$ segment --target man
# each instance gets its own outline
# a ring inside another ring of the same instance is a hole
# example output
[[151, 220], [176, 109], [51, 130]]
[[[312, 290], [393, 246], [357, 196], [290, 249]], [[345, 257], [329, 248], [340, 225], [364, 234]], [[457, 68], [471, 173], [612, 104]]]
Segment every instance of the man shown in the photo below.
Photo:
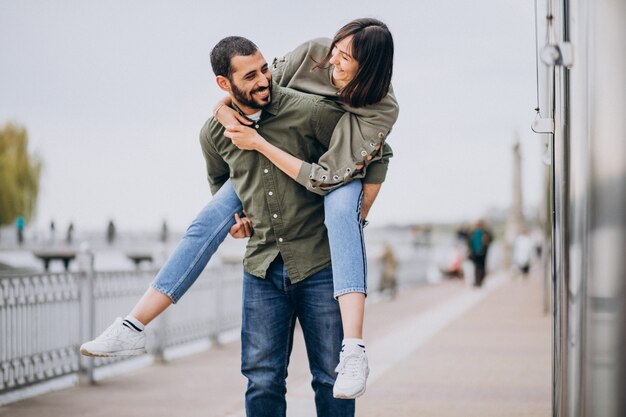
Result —
[[[254, 231], [248, 243], [244, 264], [242, 335], [242, 373], [247, 377], [246, 408], [248, 416], [286, 416], [286, 379], [295, 321], [299, 319], [304, 335], [312, 374], [317, 414], [325, 417], [354, 415], [354, 400], [333, 399], [334, 370], [342, 339], [341, 320], [338, 304], [334, 298], [329, 248], [324, 221], [323, 198], [308, 191], [270, 163], [262, 154], [238, 149], [225, 134], [225, 130], [215, 118], [210, 118], [202, 129], [201, 142], [212, 192], [216, 192], [229, 178], [242, 203]], [[268, 65], [256, 46], [248, 40], [240, 37], [228, 37], [219, 42], [211, 53], [211, 62], [218, 86], [230, 95], [234, 107], [254, 122], [253, 127], [271, 143], [305, 161], [316, 161], [326, 151], [333, 129], [344, 111], [319, 97], [308, 95], [272, 85]]]
[[25, 221], [23, 216], [19, 215], [16, 220], [17, 237], [18, 245], [21, 247], [24, 241], [24, 232]]
[[485, 222], [481, 219], [476, 222], [475, 226], [468, 235], [469, 256], [474, 265], [475, 275], [474, 286], [481, 287], [486, 274], [486, 260], [489, 246], [492, 240], [492, 236], [485, 226]]

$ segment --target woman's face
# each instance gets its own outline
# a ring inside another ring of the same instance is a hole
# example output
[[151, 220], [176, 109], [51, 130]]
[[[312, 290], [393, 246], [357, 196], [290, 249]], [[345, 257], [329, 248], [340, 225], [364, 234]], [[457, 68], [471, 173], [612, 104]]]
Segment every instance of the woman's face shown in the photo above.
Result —
[[356, 75], [359, 65], [357, 61], [352, 57], [351, 48], [351, 44], [353, 36], [349, 35], [336, 43], [332, 51], [332, 55], [329, 62], [334, 66], [332, 76], [335, 87], [342, 88], [350, 82]]

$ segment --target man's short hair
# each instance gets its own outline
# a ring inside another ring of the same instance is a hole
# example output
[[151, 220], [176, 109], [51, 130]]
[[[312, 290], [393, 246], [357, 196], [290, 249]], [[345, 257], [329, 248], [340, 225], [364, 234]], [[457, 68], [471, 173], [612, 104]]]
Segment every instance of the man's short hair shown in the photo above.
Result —
[[258, 51], [258, 47], [251, 41], [245, 38], [238, 36], [230, 36], [219, 41], [212, 50], [210, 54], [211, 64], [213, 71], [216, 76], [224, 76], [231, 80], [232, 70], [231, 61], [234, 56], [249, 56]]

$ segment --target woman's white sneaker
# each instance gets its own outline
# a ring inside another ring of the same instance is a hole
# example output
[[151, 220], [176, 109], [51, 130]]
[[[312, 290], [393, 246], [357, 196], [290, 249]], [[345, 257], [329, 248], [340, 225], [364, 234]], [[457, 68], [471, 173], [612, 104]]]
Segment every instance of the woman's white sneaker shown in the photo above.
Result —
[[343, 346], [340, 355], [340, 361], [335, 370], [338, 374], [336, 381], [333, 388], [333, 397], [343, 399], [353, 399], [362, 395], [366, 389], [366, 383], [369, 372], [368, 360], [364, 348], [358, 345], [350, 344]]
[[143, 331], [137, 331], [123, 324], [122, 318], [118, 317], [111, 326], [110, 326], [100, 335], [94, 340], [84, 343], [79, 350], [81, 354], [87, 356], [104, 357], [127, 356], [141, 355], [146, 353], [145, 344], [145, 335]]

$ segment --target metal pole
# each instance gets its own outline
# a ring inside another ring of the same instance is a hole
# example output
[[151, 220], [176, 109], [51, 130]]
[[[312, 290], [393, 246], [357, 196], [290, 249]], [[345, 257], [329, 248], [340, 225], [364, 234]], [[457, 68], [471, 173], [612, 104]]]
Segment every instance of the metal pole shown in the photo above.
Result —
[[[81, 341], [85, 341], [92, 340], [95, 336], [95, 303], [94, 282], [95, 278], [94, 263], [94, 256], [89, 247], [88, 243], [84, 242], [81, 246], [79, 254], [79, 268], [81, 273], [80, 298], [80, 309], [83, 320], [81, 320]], [[94, 373], [94, 366], [93, 359], [81, 356], [80, 379], [85, 381], [90, 384], [95, 384]]]
[[552, 168], [554, 121], [553, 97], [554, 67], [545, 65], [541, 60], [541, 52], [546, 43], [549, 43], [550, 10], [548, 0], [535, 0], [535, 26], [537, 94], [536, 118], [531, 128], [539, 135], [545, 146], [544, 150], [543, 161], [546, 166], [544, 170], [544, 195], [542, 201], [542, 206], [539, 217], [541, 226], [543, 230], [542, 254], [543, 280], [543, 310], [546, 315], [550, 312], [551, 302], [551, 274], [552, 246], [551, 242], [552, 232]]
[[570, 153], [569, 144], [570, 136], [569, 113], [570, 87], [569, 82], [569, 68], [572, 64], [567, 22], [568, 16], [568, 8], [566, 0], [556, 2], [548, 1], [548, 30], [547, 43], [541, 53], [542, 61], [553, 68], [553, 122], [554, 132], [552, 144], [552, 208], [552, 247], [553, 317], [553, 415], [557, 417], [567, 416], [567, 405], [569, 378], [568, 324], [570, 315], [569, 294], [570, 277], [569, 272], [569, 211]]
[[168, 327], [170, 320], [170, 314], [172, 313], [172, 309], [170, 308], [161, 313], [157, 320], [158, 325], [154, 327], [156, 327], [156, 337], [154, 338], [156, 346], [154, 346], [154, 354], [155, 362], [163, 364], [166, 363], [164, 352], [167, 345]]
[[583, 376], [583, 358], [585, 347], [586, 283], [588, 279], [586, 267], [588, 249], [587, 244], [589, 205], [589, 188], [588, 184], [589, 164], [589, 144], [586, 108], [588, 102], [587, 85], [588, 75], [587, 46], [581, 37], [588, 29], [585, 24], [585, 1], [566, 1], [565, 6], [567, 13], [565, 20], [567, 41], [571, 42], [575, 55], [575, 61], [569, 72], [569, 96], [566, 104], [569, 110], [567, 123], [569, 127], [569, 162], [570, 166], [569, 177], [569, 216], [567, 226], [569, 230], [567, 245], [569, 266], [568, 275], [568, 309], [567, 334], [568, 360], [566, 364], [568, 377], [566, 392], [567, 417], [580, 417], [584, 415], [582, 406], [585, 387]]
[[[215, 324], [209, 336], [209, 341], [212, 346], [219, 346], [219, 335], [223, 329], [224, 322], [226, 318], [225, 316], [223, 300], [224, 296], [224, 285], [226, 280], [224, 275], [220, 274], [214, 278], [215, 285], [214, 288], [214, 310]], [[227, 268], [231, 268], [230, 264]]]

